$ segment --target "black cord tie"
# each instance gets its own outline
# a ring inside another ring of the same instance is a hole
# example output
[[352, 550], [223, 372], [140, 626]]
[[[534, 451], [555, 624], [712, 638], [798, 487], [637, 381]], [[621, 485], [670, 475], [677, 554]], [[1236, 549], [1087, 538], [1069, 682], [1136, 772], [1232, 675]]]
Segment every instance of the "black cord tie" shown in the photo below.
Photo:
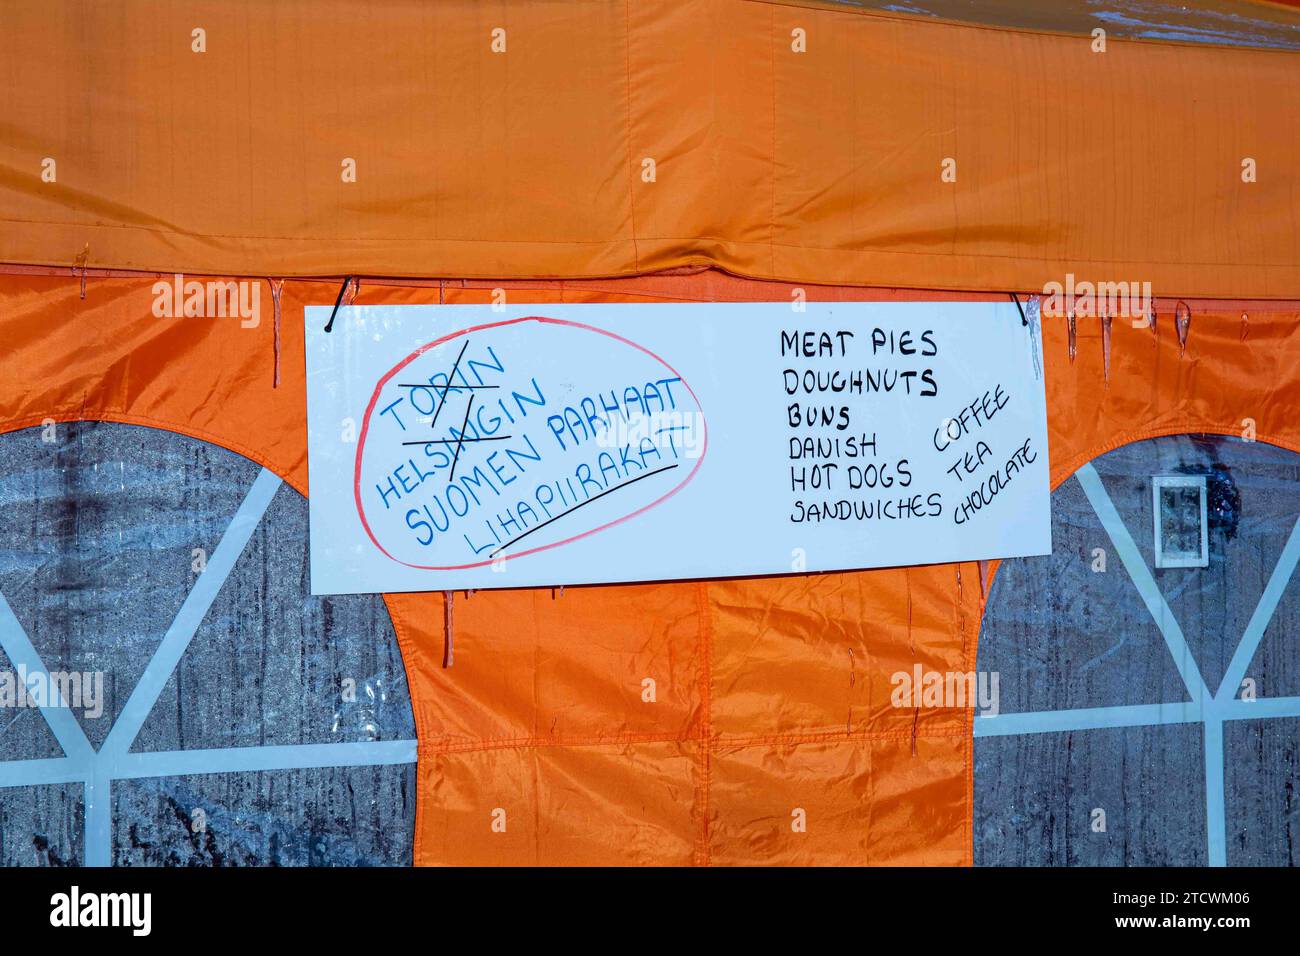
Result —
[[337, 297], [329, 319], [323, 331], [330, 334], [338, 311], [348, 289], [353, 280], [353, 276], [349, 275], [344, 280]]
[[1008, 294], [1012, 300], [1016, 305], [1019, 311], [1022, 323], [1022, 326], [1028, 327], [1028, 323], [1026, 315], [1016, 293], [1012, 292]]

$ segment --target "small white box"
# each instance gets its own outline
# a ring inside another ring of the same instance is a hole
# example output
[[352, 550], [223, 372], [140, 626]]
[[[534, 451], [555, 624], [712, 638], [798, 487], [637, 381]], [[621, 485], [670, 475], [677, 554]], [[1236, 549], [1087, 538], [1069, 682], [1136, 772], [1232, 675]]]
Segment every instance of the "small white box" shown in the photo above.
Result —
[[1157, 568], [1202, 568], [1208, 566], [1208, 527], [1207, 486], [1205, 476], [1153, 476], [1153, 524], [1155, 564]]

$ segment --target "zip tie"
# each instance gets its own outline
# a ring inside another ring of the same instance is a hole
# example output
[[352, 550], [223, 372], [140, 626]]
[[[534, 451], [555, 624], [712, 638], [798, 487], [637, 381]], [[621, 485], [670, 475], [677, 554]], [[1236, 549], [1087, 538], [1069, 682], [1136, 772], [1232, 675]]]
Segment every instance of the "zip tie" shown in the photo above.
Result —
[[1023, 326], [1027, 327], [1029, 324], [1024, 310], [1016, 293], [1012, 292], [1009, 295], [1012, 300], [1016, 305], [1020, 315]]

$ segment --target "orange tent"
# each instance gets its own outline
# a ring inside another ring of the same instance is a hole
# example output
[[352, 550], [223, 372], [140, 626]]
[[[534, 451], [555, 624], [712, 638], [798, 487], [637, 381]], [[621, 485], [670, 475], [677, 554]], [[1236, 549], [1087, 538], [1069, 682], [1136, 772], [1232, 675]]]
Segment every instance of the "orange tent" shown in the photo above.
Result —
[[[609, 6], [563, 1], [540, 4], [282, 4], [251, 7], [51, 4], [3, 13], [12, 54], [0, 94], [0, 327], [5, 345], [0, 410], [5, 431], [53, 420], [102, 419], [170, 429], [233, 449], [307, 492], [302, 306], [333, 303], [342, 275], [363, 275], [357, 303], [487, 302], [498, 287], [514, 302], [787, 301], [797, 285], [812, 299], [983, 298], [1035, 292], [1068, 273], [1153, 283], [1158, 333], [1115, 322], [1108, 374], [1097, 321], [1043, 323], [1053, 485], [1105, 450], [1146, 437], [1191, 432], [1238, 435], [1249, 416], [1261, 440], [1300, 452], [1300, 230], [1295, 215], [1300, 17], [1280, 6], [1221, 2], [1203, 7], [1254, 17], [1248, 38], [1214, 36], [1189, 12], [1175, 41], [1120, 27], [1097, 53], [1081, 3], [1051, 18], [1009, 3], [987, 24], [886, 12], [873, 5], [712, 0]], [[968, 564], [773, 578], [457, 594], [449, 616], [442, 593], [388, 595], [413, 694], [419, 749], [415, 862], [423, 864], [971, 863], [972, 711], [891, 708], [889, 674], [901, 670], [973, 671], [988, 570]], [[271, 320], [256, 325], [152, 316], [152, 283], [173, 273], [288, 280]], [[1193, 318], [1184, 353], [1170, 318], [1181, 299]], [[503, 806], [518, 824], [494, 835], [490, 815]], [[646, 674], [662, 688], [652, 709], [638, 695]], [[442, 666], [448, 626], [455, 629], [455, 667]], [[789, 826], [795, 807], [811, 821], [801, 834]]]

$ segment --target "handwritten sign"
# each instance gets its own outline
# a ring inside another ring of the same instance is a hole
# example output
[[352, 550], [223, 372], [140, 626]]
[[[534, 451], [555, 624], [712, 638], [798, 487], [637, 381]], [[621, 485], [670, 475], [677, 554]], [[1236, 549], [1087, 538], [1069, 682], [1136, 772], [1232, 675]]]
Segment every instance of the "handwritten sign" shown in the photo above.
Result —
[[848, 303], [760, 304], [345, 307], [326, 334], [329, 307], [306, 310], [312, 593], [465, 589], [793, 573], [1050, 553], [1049, 478], [1044, 387], [1036, 314], [1027, 324], [1012, 303]]

